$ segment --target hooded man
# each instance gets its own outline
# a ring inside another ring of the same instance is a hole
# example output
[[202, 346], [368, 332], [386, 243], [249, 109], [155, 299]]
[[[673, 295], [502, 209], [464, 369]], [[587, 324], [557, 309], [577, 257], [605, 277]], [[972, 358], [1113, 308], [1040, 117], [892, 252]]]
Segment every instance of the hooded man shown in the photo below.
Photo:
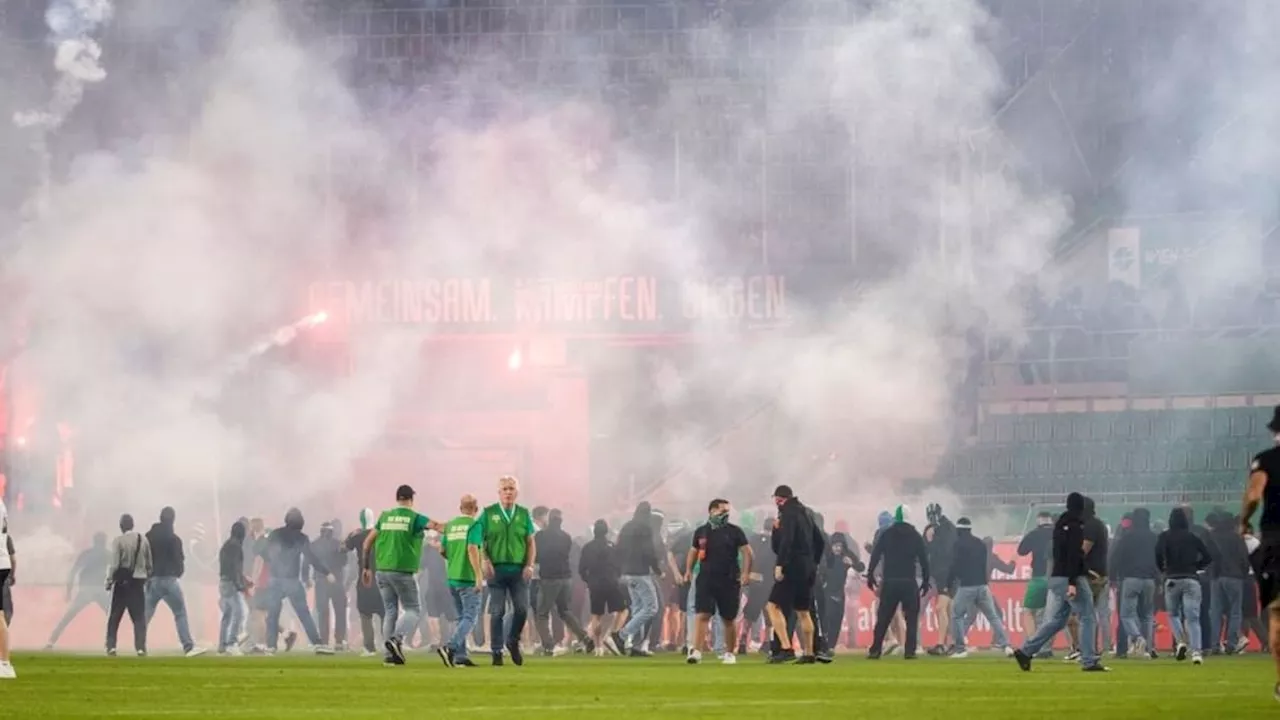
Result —
[[1053, 558], [1051, 575], [1048, 581], [1048, 591], [1053, 600], [1051, 604], [1053, 612], [1032, 637], [1026, 640], [1022, 648], [1015, 651], [1014, 656], [1023, 671], [1030, 671], [1033, 657], [1063, 629], [1073, 611], [1080, 617], [1081, 631], [1080, 662], [1084, 671], [1093, 672], [1108, 670], [1100, 662], [1095, 645], [1095, 617], [1087, 567], [1084, 531], [1085, 515], [1085, 497], [1079, 493], [1073, 492], [1066, 497], [1066, 510], [1055, 522], [1053, 541]]
[[1209, 549], [1191, 528], [1190, 520], [1184, 508], [1174, 508], [1169, 517], [1169, 529], [1159, 535], [1155, 551], [1158, 567], [1165, 577], [1165, 590], [1166, 606], [1177, 644], [1176, 659], [1181, 661], [1186, 659], [1189, 644], [1194, 665], [1202, 664], [1201, 648], [1200, 607], [1203, 600], [1199, 575], [1211, 565], [1212, 559]]
[[110, 596], [102, 587], [101, 580], [109, 561], [106, 533], [98, 532], [93, 535], [91, 546], [79, 554], [70, 571], [66, 588], [67, 609], [51, 633], [46, 650], [52, 650], [67, 626], [88, 606], [96, 604], [102, 609], [105, 615], [109, 610]]
[[824, 605], [825, 612], [822, 618], [823, 626], [823, 635], [829, 644], [829, 650], [833, 650], [838, 644], [843, 624], [846, 607], [846, 590], [850, 571], [860, 573], [865, 570], [865, 566], [861, 560], [856, 547], [844, 532], [837, 531], [830, 536], [828, 549], [821, 569], [824, 579], [822, 585], [826, 594]]
[[1227, 619], [1225, 651], [1230, 654], [1242, 651], [1247, 645], [1247, 638], [1242, 639], [1240, 631], [1243, 612], [1243, 592], [1250, 573], [1249, 552], [1233, 516], [1224, 512], [1214, 514], [1209, 521], [1211, 536], [1216, 553], [1215, 574], [1212, 583], [1210, 637], [1214, 644], [1208, 649], [1215, 653], [1222, 636], [1222, 620], [1225, 614]]
[[164, 602], [171, 610], [180, 642], [187, 657], [195, 657], [205, 653], [206, 649], [196, 647], [190, 633], [185, 601], [180, 582], [185, 570], [185, 558], [183, 541], [174, 531], [176, 513], [172, 507], [166, 507], [161, 510], [158, 522], [153, 525], [146, 535], [151, 551], [153, 563], [153, 573], [146, 585], [146, 618], [149, 625], [160, 602]]
[[[884, 652], [891, 655], [901, 648], [905, 646], [906, 626], [902, 611], [898, 610], [893, 617], [886, 636], [888, 640]], [[886, 510], [879, 513], [877, 517], [877, 527], [870, 542], [864, 544], [863, 548], [869, 557], [882, 534], [894, 523], [894, 513]], [[876, 588], [876, 583], [868, 582], [867, 588], [878, 597], [879, 593]], [[877, 582], [881, 578], [876, 578]]]
[[935, 594], [933, 601], [934, 613], [938, 623], [939, 643], [928, 651], [930, 655], [941, 656], [948, 654], [946, 644], [950, 638], [953, 599], [951, 594], [954, 590], [949, 583], [957, 538], [956, 526], [944, 514], [939, 503], [930, 503], [926, 509], [926, 518], [928, 522], [923, 534], [928, 549], [930, 570], [933, 574], [932, 581]]
[[632, 519], [624, 525], [619, 534], [617, 544], [622, 574], [621, 579], [628, 592], [630, 604], [630, 617], [620, 632], [612, 638], [621, 651], [625, 646], [632, 656], [641, 657], [650, 655], [641, 646], [644, 638], [643, 633], [646, 624], [655, 617], [658, 611], [658, 590], [655, 579], [663, 576], [663, 559], [656, 550], [657, 542], [653, 532], [652, 511], [649, 502], [640, 502], [635, 509]]
[[243, 612], [244, 606], [240, 597], [252, 587], [252, 583], [245, 574], [243, 548], [246, 532], [246, 525], [238, 521], [231, 526], [229, 536], [220, 549], [219, 554], [219, 604], [221, 612], [221, 619], [217, 654], [241, 654], [237, 642], [244, 619]]
[[[384, 616], [384, 608], [380, 592], [375, 586], [358, 582], [356, 586], [356, 608], [361, 620], [361, 631], [364, 650], [362, 656], [371, 657], [376, 655], [376, 628], [381, 628]], [[362, 551], [365, 541], [372, 531], [378, 517], [370, 507], [360, 510], [357, 528], [346, 539], [344, 545], [348, 552], [355, 552], [361, 577], [366, 572], [376, 572], [376, 558], [366, 556]], [[375, 627], [373, 620], [375, 615], [379, 619]]]
[[542, 644], [544, 656], [554, 654], [555, 643], [551, 634], [550, 618], [553, 611], [558, 615], [568, 631], [591, 653], [595, 651], [594, 642], [587, 635], [578, 619], [570, 610], [573, 587], [573, 575], [570, 557], [573, 544], [572, 538], [562, 529], [563, 521], [561, 510], [553, 509], [548, 514], [546, 527], [535, 534], [535, 544], [538, 548], [538, 565], [540, 581], [540, 591], [535, 613], [535, 626]]
[[[825, 551], [824, 540], [810, 510], [801, 503], [789, 486], [780, 484], [772, 494], [778, 513], [771, 539], [771, 545], [776, 558], [773, 570], [774, 584], [766, 607], [777, 643], [776, 650], [770, 659], [770, 663], [780, 663], [795, 659], [798, 664], [812, 664], [817, 662], [815, 647], [816, 630], [812, 612], [818, 562]], [[798, 653], [792, 649], [787, 617], [796, 614], [802, 648]]]
[[603, 655], [606, 649], [614, 654], [622, 654], [613, 636], [621, 630], [627, 602], [621, 583], [621, 570], [617, 550], [608, 537], [610, 528], [605, 520], [600, 519], [594, 523], [592, 539], [583, 546], [579, 560], [578, 570], [579, 576], [587, 587], [591, 618], [589, 628], [597, 656]]
[[1111, 563], [1112, 574], [1121, 578], [1119, 599], [1121, 621], [1124, 627], [1128, 647], [1118, 647], [1117, 656], [1125, 656], [1129, 653], [1155, 655], [1154, 626], [1156, 584], [1159, 573], [1156, 557], [1157, 537], [1150, 527], [1150, 512], [1144, 508], [1137, 508], [1131, 514], [1129, 527], [1115, 540]]
[[119, 523], [121, 534], [113, 541], [106, 571], [106, 589], [112, 593], [106, 632], [106, 651], [109, 656], [115, 656], [117, 635], [120, 622], [127, 610], [134, 629], [135, 650], [139, 656], [146, 656], [146, 637], [147, 633], [145, 583], [152, 570], [152, 560], [150, 546], [146, 538], [136, 530], [133, 517], [126, 513], [121, 516]]
[[989, 586], [991, 551], [983, 540], [973, 536], [970, 518], [962, 517], [955, 523], [957, 533], [951, 567], [945, 584], [952, 589], [953, 602], [952, 607], [953, 615], [951, 625], [954, 637], [954, 651], [950, 657], [963, 658], [968, 656], [966, 648], [966, 635], [974, 616], [974, 610], [981, 613], [992, 627], [994, 647], [1003, 649], [1008, 656], [1012, 656], [1013, 650], [1010, 646], [1004, 625]]
[[[874, 591], [877, 585], [881, 586], [876, 624], [868, 654], [868, 659], [880, 659], [885, 635], [896, 613], [901, 608], [905, 621], [904, 659], [915, 659], [917, 650], [920, 603], [921, 598], [928, 593], [931, 574], [927, 549], [923, 537], [915, 527], [909, 523], [909, 509], [904, 505], [899, 505], [894, 514], [894, 522], [882, 530], [872, 549], [868, 569], [867, 587]], [[882, 573], [877, 581], [877, 569]]]
[[312, 542], [312, 552], [330, 572], [332, 579], [328, 579], [320, 572], [316, 573], [314, 596], [319, 633], [322, 645], [329, 645], [331, 628], [335, 645], [340, 648], [345, 646], [347, 641], [347, 606], [346, 579], [347, 551], [339, 538], [341, 529], [339, 521], [333, 520], [322, 523], [319, 537]]
[[[1089, 577], [1099, 638], [1095, 640], [1095, 646], [1101, 650], [1112, 647], [1111, 607], [1108, 578], [1109, 544], [1110, 540], [1108, 526], [1097, 516], [1095, 502], [1092, 498], [1084, 497], [1084, 541], [1086, 570]], [[1068, 633], [1077, 649], [1067, 656], [1070, 661], [1076, 659], [1080, 642], [1079, 618], [1073, 617], [1068, 620]]]
[[305, 522], [302, 512], [296, 508], [291, 508], [285, 513], [284, 526], [274, 530], [267, 536], [265, 559], [270, 579], [266, 594], [268, 607], [266, 625], [268, 652], [274, 653], [277, 647], [280, 631], [280, 617], [284, 599], [288, 600], [316, 654], [326, 655], [333, 653], [332, 649], [322, 643], [307, 603], [306, 585], [310, 584], [310, 569], [314, 567], [316, 572], [332, 579], [329, 569], [312, 553], [309, 536], [302, 532]]

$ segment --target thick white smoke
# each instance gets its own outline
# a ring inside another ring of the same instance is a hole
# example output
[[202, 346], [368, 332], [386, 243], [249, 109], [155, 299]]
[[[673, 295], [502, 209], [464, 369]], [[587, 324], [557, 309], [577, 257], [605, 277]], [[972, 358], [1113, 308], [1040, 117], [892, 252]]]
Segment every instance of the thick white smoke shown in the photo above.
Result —
[[[1009, 171], [1019, 160], [992, 119], [1001, 76], [983, 42], [990, 20], [971, 0], [913, 1], [819, 6], [809, 35], [776, 33], [763, 62], [720, 17], [685, 37], [739, 77], [707, 108], [678, 93], [657, 92], [642, 118], [606, 98], [611, 82], [596, 59], [571, 53], [540, 62], [576, 68], [577, 87], [538, 91], [513, 79], [522, 60], [496, 51], [460, 72], [436, 70], [424, 91], [397, 110], [366, 114], [322, 53], [298, 40], [277, 12], [261, 3], [237, 12], [214, 60], [173, 71], [175, 86], [202, 88], [193, 122], [170, 122], [155, 150], [129, 162], [106, 151], [87, 154], [51, 191], [49, 211], [25, 231], [15, 271], [28, 289], [34, 335], [20, 369], [44, 391], [47, 405], [74, 422], [81, 447], [85, 492], [106, 528], [121, 509], [147, 518], [164, 503], [179, 506], [180, 518], [207, 510], [215, 486], [242, 504], [222, 510], [223, 522], [242, 513], [276, 515], [285, 505], [340, 493], [350, 484], [350, 463], [375, 443], [416, 377], [431, 370], [420, 347], [430, 327], [361, 335], [351, 346], [350, 376], [325, 382], [288, 363], [266, 362], [249, 380], [228, 378], [216, 405], [201, 401], [211, 377], [264, 334], [299, 317], [307, 282], [320, 277], [400, 278], [513, 274], [552, 278], [635, 269], [688, 278], [725, 274], [748, 254], [725, 240], [726, 216], [758, 214], [757, 202], [732, 195], [726, 181], [736, 170], [697, 162], [713, 140], [741, 158], [764, 146], [803, 143], [816, 125], [852, 154], [853, 186], [822, 192], [857, 194], [825, 208], [812, 198], [790, 226], [772, 220], [770, 261], [784, 265], [807, 246], [809, 268], [857, 254], [850, 269], [836, 267], [821, 287], [788, 287], [786, 325], [745, 344], [718, 322], [695, 322], [679, 376], [663, 379], [661, 404], [688, 408], [664, 433], [634, 434], [630, 453], [662, 457], [667, 467], [690, 469], [661, 491], [670, 502], [697, 507], [713, 492], [750, 506], [780, 480], [815, 501], [864, 496], [875, 510], [894, 506], [899, 481], [931, 472], [925, 448], [945, 442], [967, 351], [963, 331], [978, 324], [1003, 331], [1020, 321], [1014, 287], [1043, 264], [1066, 215], [1061, 201], [1026, 192]], [[620, 427], [660, 421], [634, 418], [624, 397], [642, 370], [621, 364], [592, 383], [593, 402]], [[680, 140], [683, 164], [673, 172], [669, 142], [629, 140], [624, 131], [647, 122], [665, 122]], [[720, 455], [698, 451], [708, 434], [744, 418], [749, 433]], [[672, 74], [667, 53], [635, 49], [643, 34], [616, 33], [640, 66]], [[806, 179], [804, 164], [789, 168], [791, 188], [823, 187], [833, 162]], [[457, 478], [458, 489], [489, 497], [492, 478]], [[380, 219], [374, 226], [351, 211], [377, 205]], [[403, 159], [411, 150], [431, 157], [408, 172]], [[453, 507], [452, 485], [447, 497], [423, 499], [426, 507]], [[553, 506], [582, 499], [533, 496], [530, 501]], [[847, 238], [817, 234], [824, 225], [846, 227]], [[371, 503], [389, 493], [370, 477]], [[836, 467], [812, 462], [834, 451]], [[605, 367], [598, 351], [583, 360]], [[661, 478], [636, 478], [640, 490]], [[620, 478], [611, 495], [628, 492]]]

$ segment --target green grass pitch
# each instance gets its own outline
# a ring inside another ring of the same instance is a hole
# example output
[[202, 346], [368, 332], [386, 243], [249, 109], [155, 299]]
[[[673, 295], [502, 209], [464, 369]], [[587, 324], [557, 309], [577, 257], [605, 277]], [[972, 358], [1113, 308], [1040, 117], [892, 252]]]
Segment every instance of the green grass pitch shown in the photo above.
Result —
[[1113, 661], [1110, 674], [1087, 674], [1061, 660], [1038, 661], [1030, 674], [1021, 672], [1013, 661], [989, 656], [965, 659], [922, 658], [909, 663], [897, 657], [874, 662], [849, 654], [829, 666], [766, 666], [755, 656], [741, 658], [736, 666], [722, 666], [716, 661], [688, 667], [675, 655], [652, 659], [530, 658], [523, 667], [492, 668], [483, 656], [481, 667], [447, 669], [433, 656], [414, 652], [405, 667], [384, 667], [377, 658], [293, 656], [228, 658], [132, 657], [109, 658], [46, 653], [15, 655], [18, 680], [0, 682], [0, 707], [6, 719], [134, 718], [357, 719], [417, 718], [446, 720], [619, 718], [845, 719], [849, 718], [983, 720], [1059, 716], [1081, 711], [1087, 718], [1204, 717], [1259, 718], [1280, 716], [1280, 704], [1272, 699], [1273, 669], [1268, 656], [1209, 658], [1201, 668], [1168, 659]]

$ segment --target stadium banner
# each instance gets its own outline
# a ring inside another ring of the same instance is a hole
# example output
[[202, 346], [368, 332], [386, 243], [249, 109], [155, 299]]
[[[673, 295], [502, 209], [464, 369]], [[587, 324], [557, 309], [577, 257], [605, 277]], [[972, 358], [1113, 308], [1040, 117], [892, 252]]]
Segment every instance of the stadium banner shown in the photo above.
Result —
[[725, 276], [676, 278], [645, 274], [621, 274], [568, 278], [505, 278], [497, 276], [455, 276], [317, 280], [308, 287], [309, 313], [324, 312], [342, 327], [393, 326], [426, 327], [442, 333], [470, 334], [543, 331], [570, 334], [668, 334], [700, 329], [764, 329], [788, 325], [788, 276], [767, 273]]
[[[69, 604], [62, 586], [27, 586], [19, 584], [12, 588], [15, 609], [11, 640], [15, 649], [32, 650], [44, 647]], [[198, 644], [211, 649], [216, 647], [219, 618], [217, 587], [210, 584], [183, 583], [191, 631]], [[864, 587], [848, 593], [840, 647], [866, 648], [871, 642], [878, 602], [875, 594]], [[102, 652], [106, 614], [95, 605], [89, 605], [68, 625], [58, 641], [57, 649], [71, 651]], [[1016, 646], [1024, 640], [1022, 602], [1026, 587], [1025, 580], [992, 581], [991, 588], [1011, 640]], [[171, 617], [166, 610], [160, 610], [148, 630], [148, 649], [161, 654], [181, 648]], [[920, 631], [921, 648], [930, 647], [939, 643], [937, 617], [930, 607], [922, 613]], [[967, 637], [970, 647], [983, 648], [990, 646], [992, 633], [986, 618], [978, 616]], [[1156, 616], [1158, 649], [1165, 652], [1173, 646], [1166, 613], [1159, 611]], [[120, 649], [131, 650], [132, 633], [126, 619], [121, 628]], [[1061, 633], [1055, 641], [1055, 648], [1065, 648], [1065, 638]], [[1112, 623], [1119, 617], [1113, 600]], [[348, 623], [353, 633], [358, 631], [359, 623]], [[353, 648], [359, 646], [353, 636], [348, 641]], [[1259, 650], [1256, 640], [1251, 640], [1251, 650]]]

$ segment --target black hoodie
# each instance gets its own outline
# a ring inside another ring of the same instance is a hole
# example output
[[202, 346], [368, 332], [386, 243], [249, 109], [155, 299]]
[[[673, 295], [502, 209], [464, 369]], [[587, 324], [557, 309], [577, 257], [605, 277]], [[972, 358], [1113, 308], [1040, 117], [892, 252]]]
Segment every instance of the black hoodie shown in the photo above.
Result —
[[776, 557], [775, 564], [787, 574], [787, 570], [798, 571], [800, 576], [806, 575], [815, 571], [825, 549], [825, 542], [812, 514], [796, 497], [792, 496], [784, 500], [779, 506], [778, 520], [771, 535], [771, 545]]
[[238, 592], [246, 590], [243, 545], [246, 533], [245, 526], [237, 522], [232, 527], [229, 537], [222, 546], [219, 553], [219, 579], [223, 582], [231, 583]]
[[618, 536], [617, 549], [622, 576], [645, 576], [662, 574], [662, 566], [656, 548], [656, 541], [652, 527], [652, 513], [649, 503], [641, 502], [637, 506], [632, 519], [623, 526]]
[[1139, 507], [1132, 512], [1130, 528], [1122, 533], [1116, 541], [1112, 557], [1111, 578], [1155, 579], [1160, 575], [1156, 559], [1157, 535], [1151, 530], [1149, 510]]
[[1210, 532], [1216, 554], [1214, 561], [1214, 570], [1217, 577], [1238, 579], [1242, 580], [1248, 577], [1250, 569], [1249, 554], [1243, 538], [1238, 532], [1234, 519], [1228, 516], [1219, 518], [1212, 525]]
[[606, 588], [617, 585], [620, 579], [621, 571], [615, 546], [608, 540], [608, 525], [601, 519], [594, 526], [594, 537], [582, 549], [578, 564], [579, 576], [589, 588]]
[[185, 556], [183, 542], [174, 532], [175, 513], [172, 507], [165, 507], [160, 513], [160, 522], [153, 525], [145, 535], [151, 548], [153, 564], [152, 577], [182, 578], [185, 568]]
[[[328, 574], [328, 568], [312, 551], [308, 536], [301, 531], [304, 526], [304, 519], [299, 509], [293, 508], [286, 513], [285, 526], [271, 531], [267, 538], [264, 554], [270, 579], [310, 581], [308, 565], [315, 567], [319, 573]], [[303, 562], [304, 555], [308, 563]]]
[[105, 533], [98, 532], [94, 534], [91, 547], [85, 550], [78, 556], [71, 569], [67, 589], [69, 594], [78, 581], [79, 592], [97, 594], [102, 592], [102, 579], [106, 572], [106, 568], [110, 561], [110, 556], [107, 546]]
[[951, 566], [940, 590], [947, 590], [959, 587], [976, 587], [988, 585], [990, 576], [988, 564], [990, 552], [983, 540], [973, 535], [971, 528], [957, 527]]
[[935, 522], [931, 523], [925, 528], [924, 535], [930, 538], [927, 543], [931, 571], [935, 582], [946, 584], [948, 579], [952, 574], [958, 542], [958, 530], [951, 520], [944, 515], [939, 513]]
[[1155, 550], [1155, 554], [1158, 567], [1167, 579], [1195, 579], [1198, 572], [1209, 567], [1212, 560], [1209, 550], [1203, 541], [1191, 530], [1189, 521], [1184, 508], [1174, 508], [1170, 515], [1169, 528], [1159, 535]]
[[[834, 532], [829, 539], [830, 543], [824, 561], [823, 570], [824, 584], [831, 596], [843, 599], [844, 595], [844, 589], [849, 571], [860, 572], [864, 571], [865, 567], [858, 554], [857, 549], [843, 532]], [[850, 563], [846, 565], [845, 558], [849, 559]]]
[[883, 559], [882, 578], [884, 582], [899, 581], [916, 581], [918, 574], [928, 582], [931, 576], [928, 555], [925, 543], [921, 534], [913, 525], [905, 522], [895, 522], [880, 533], [873, 546], [867, 571], [870, 578], [874, 576]]
[[1081, 494], [1072, 492], [1067, 496], [1066, 509], [1055, 522], [1053, 538], [1053, 559], [1050, 577], [1078, 578], [1087, 574], [1083, 549], [1084, 533], [1084, 498]]
[[1109, 538], [1106, 524], [1096, 514], [1096, 507], [1093, 499], [1086, 497], [1084, 501], [1084, 521], [1083, 525], [1084, 539], [1093, 543], [1085, 558], [1086, 570], [1091, 574], [1100, 577], [1106, 577], [1108, 573], [1109, 545]]
[[548, 516], [547, 526], [535, 534], [535, 545], [537, 549], [537, 561], [540, 580], [565, 580], [573, 577], [570, 559], [573, 542], [571, 536], [562, 529], [563, 518], [559, 512], [553, 511]]
[[330, 570], [336, 583], [345, 584], [345, 572], [348, 560], [343, 542], [339, 538], [339, 532], [340, 528], [331, 523], [321, 525], [321, 535], [311, 543], [311, 552], [320, 562], [322, 567]]

